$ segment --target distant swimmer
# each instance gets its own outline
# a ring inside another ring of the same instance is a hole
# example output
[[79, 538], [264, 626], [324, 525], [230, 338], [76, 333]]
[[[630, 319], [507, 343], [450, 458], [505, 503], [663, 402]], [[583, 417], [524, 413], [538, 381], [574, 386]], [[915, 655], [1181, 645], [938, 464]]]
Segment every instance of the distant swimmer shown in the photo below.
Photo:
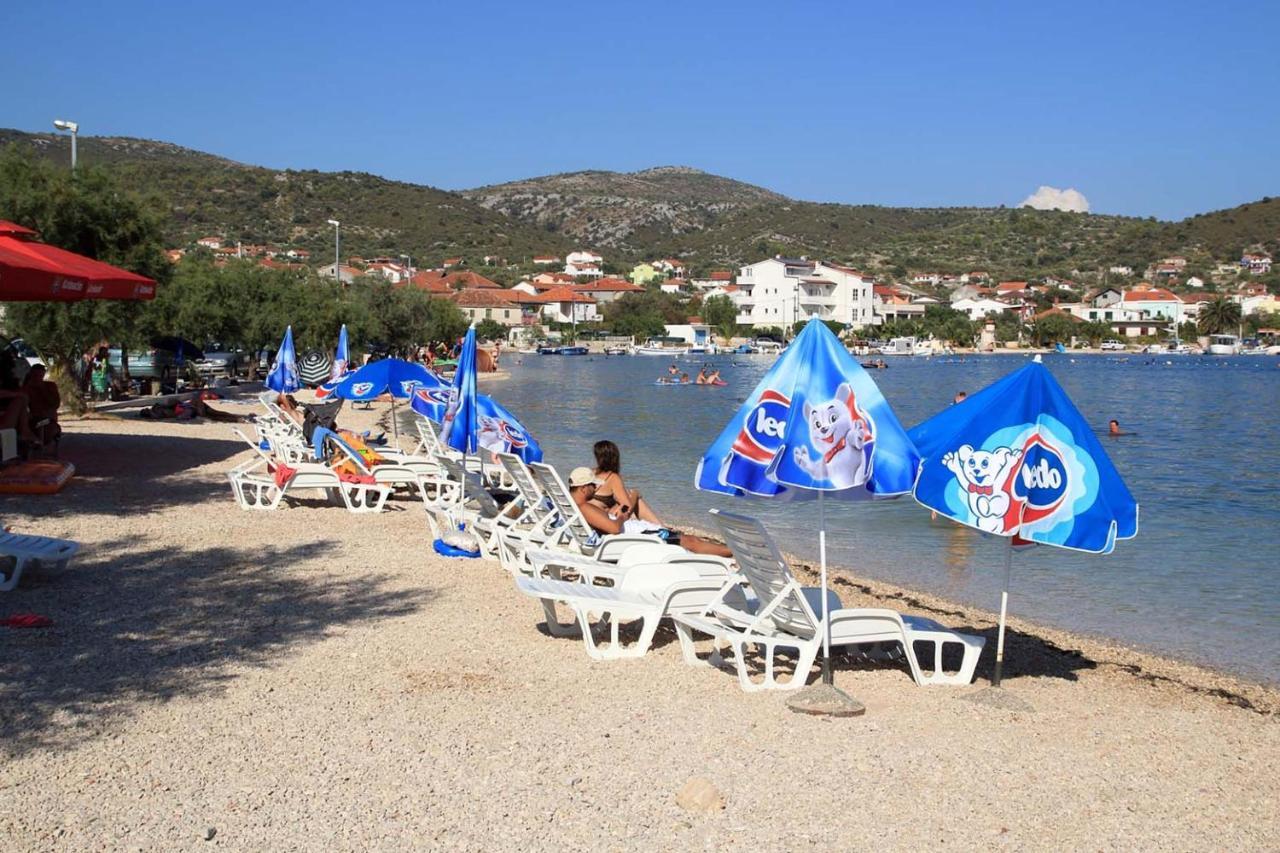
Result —
[[668, 368], [668, 374], [673, 376], [677, 376], [680, 372], [677, 365], [674, 361]]
[[1115, 437], [1132, 435], [1135, 433], [1121, 430], [1118, 420], [1113, 419], [1109, 421], [1108, 436]]

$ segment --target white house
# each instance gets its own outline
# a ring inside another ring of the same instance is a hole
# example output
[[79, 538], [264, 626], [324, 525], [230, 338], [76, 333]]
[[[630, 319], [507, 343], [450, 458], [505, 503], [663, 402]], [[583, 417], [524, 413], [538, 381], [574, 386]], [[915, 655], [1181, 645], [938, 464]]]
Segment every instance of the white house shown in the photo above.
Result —
[[570, 323], [594, 321], [599, 318], [596, 301], [591, 297], [565, 286], [559, 286], [545, 292], [539, 298], [543, 304], [542, 312], [545, 319], [552, 322]]
[[223, 244], [222, 238], [215, 236], [208, 236], [200, 238], [196, 241], [197, 245], [216, 250], [222, 248]]
[[534, 256], [532, 260], [535, 265], [541, 265], [539, 266], [558, 264], [561, 262], [559, 257], [547, 255], [541, 255], [537, 256]]
[[873, 324], [872, 279], [856, 270], [825, 262], [777, 256], [741, 268], [737, 280], [740, 325], [787, 327], [815, 317], [857, 327]]
[[1184, 315], [1182, 299], [1167, 289], [1161, 288], [1136, 287], [1124, 293], [1122, 303], [1123, 307], [1135, 313], [1138, 319], [1160, 320], [1175, 324], [1181, 323]]
[[1270, 256], [1262, 253], [1246, 253], [1241, 257], [1240, 266], [1246, 269], [1253, 275], [1261, 275], [1269, 273], [1272, 265], [1272, 260]]
[[1112, 275], [1124, 277], [1129, 277], [1133, 275], [1133, 270], [1130, 266], [1122, 265], [1114, 265], [1109, 268], [1108, 272]]
[[704, 346], [712, 342], [712, 334], [710, 325], [702, 323], [693, 324], [671, 324], [665, 325], [665, 332], [667, 337], [676, 338], [690, 345]]
[[998, 314], [1008, 310], [1013, 307], [1006, 303], [986, 297], [974, 297], [957, 300], [951, 303], [951, 308], [966, 314], [970, 320], [980, 320], [992, 313]]
[[335, 265], [331, 263], [325, 266], [320, 267], [317, 274], [322, 277], [331, 278], [337, 277], [343, 284], [350, 284], [357, 278], [364, 274], [363, 270], [347, 265], [340, 265], [338, 274], [336, 277], [334, 270]]

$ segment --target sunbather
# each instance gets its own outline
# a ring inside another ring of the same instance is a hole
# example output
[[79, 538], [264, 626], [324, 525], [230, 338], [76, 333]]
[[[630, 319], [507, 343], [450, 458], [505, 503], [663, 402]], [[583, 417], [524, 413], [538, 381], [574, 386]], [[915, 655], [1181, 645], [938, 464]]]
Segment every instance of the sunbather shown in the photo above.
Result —
[[600, 483], [594, 472], [584, 466], [575, 469], [571, 472], [568, 483], [570, 493], [587, 523], [596, 531], [605, 535], [621, 533], [650, 533], [669, 544], [677, 545], [693, 553], [732, 557], [732, 552], [723, 545], [693, 536], [674, 529], [631, 517], [631, 507], [618, 507], [612, 515], [592, 500]]
[[611, 514], [616, 514], [618, 510], [624, 510], [629, 516], [661, 526], [662, 522], [656, 515], [649, 504], [642, 497], [638, 490], [628, 489], [620, 474], [620, 450], [614, 442], [607, 440], [597, 441], [593, 448], [596, 463], [594, 474], [600, 485], [593, 498], [593, 502]]
[[15, 429], [21, 441], [35, 443], [38, 439], [31, 427], [29, 410], [27, 397], [19, 391], [0, 390], [0, 429]]
[[185, 420], [200, 417], [219, 422], [244, 422], [252, 419], [247, 415], [241, 415], [220, 411], [210, 406], [198, 395], [189, 400], [165, 400], [154, 404], [141, 410], [139, 416], [145, 419], [176, 419]]
[[35, 364], [30, 367], [19, 390], [26, 396], [28, 404], [28, 413], [31, 424], [39, 428], [41, 440], [46, 444], [53, 443], [61, 434], [61, 429], [58, 423], [58, 412], [61, 402], [60, 394], [56, 383], [46, 380], [46, 367], [42, 364]]

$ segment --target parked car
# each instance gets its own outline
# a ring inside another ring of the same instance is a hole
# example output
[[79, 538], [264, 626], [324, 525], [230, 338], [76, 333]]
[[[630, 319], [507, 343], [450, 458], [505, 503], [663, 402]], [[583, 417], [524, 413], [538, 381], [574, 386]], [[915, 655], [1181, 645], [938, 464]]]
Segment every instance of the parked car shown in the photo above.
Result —
[[1101, 342], [1100, 349], [1103, 351], [1117, 351], [1122, 352], [1126, 350], [1126, 345], [1118, 340], [1112, 339], [1108, 339]]
[[202, 377], [222, 376], [233, 377], [239, 375], [246, 366], [247, 355], [242, 348], [223, 344], [219, 342], [209, 342], [203, 347], [204, 357], [195, 362], [195, 368]]
[[0, 387], [11, 387], [21, 384], [30, 367], [37, 365], [46, 365], [40, 355], [20, 338], [10, 340], [0, 335], [0, 351], [4, 363], [12, 363], [10, 368], [11, 374], [0, 378]]
[[[153, 379], [168, 383], [175, 373], [174, 352], [149, 348], [128, 351], [128, 372], [130, 377], [136, 379]], [[111, 347], [108, 351], [108, 362], [111, 372], [117, 376], [122, 375], [124, 367], [121, 347]]]

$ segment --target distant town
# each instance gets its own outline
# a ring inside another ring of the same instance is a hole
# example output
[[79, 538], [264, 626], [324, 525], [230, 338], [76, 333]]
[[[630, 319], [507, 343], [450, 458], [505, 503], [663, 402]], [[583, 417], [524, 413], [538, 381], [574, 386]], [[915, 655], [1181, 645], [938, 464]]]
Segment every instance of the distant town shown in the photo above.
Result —
[[[1056, 315], [1074, 324], [1104, 324], [1116, 338], [1131, 339], [1177, 338], [1180, 325], [1197, 322], [1205, 305], [1223, 299], [1239, 306], [1239, 316], [1280, 315], [1280, 301], [1258, 277], [1271, 274], [1272, 256], [1260, 251], [1244, 251], [1237, 261], [1221, 262], [1199, 272], [1190, 271], [1187, 257], [1175, 256], [1154, 259], [1144, 271], [1121, 265], [1088, 275], [1091, 284], [1052, 275], [1033, 280], [998, 280], [982, 269], [962, 273], [912, 272], [901, 281], [887, 280], [835, 262], [805, 257], [771, 256], [736, 269], [691, 270], [680, 258], [662, 258], [640, 263], [624, 274], [607, 274], [605, 257], [585, 249], [563, 255], [536, 255], [516, 264], [497, 256], [446, 258], [431, 268], [414, 265], [411, 256], [347, 257], [341, 262], [314, 266], [310, 250], [234, 243], [217, 236], [205, 236], [188, 247], [168, 250], [174, 263], [193, 253], [210, 253], [216, 266], [244, 260], [272, 269], [314, 274], [353, 286], [382, 279], [397, 287], [412, 287], [454, 303], [471, 321], [489, 320], [513, 330], [513, 341], [530, 327], [602, 323], [610, 305], [633, 294], [662, 293], [685, 308], [687, 324], [705, 324], [701, 308], [718, 299], [732, 306], [731, 320], [723, 313], [713, 325], [749, 335], [752, 330], [784, 330], [816, 317], [863, 336], [925, 318], [934, 305], [976, 322], [1033, 324]], [[507, 285], [469, 267], [469, 262], [496, 277], [508, 279]]]

